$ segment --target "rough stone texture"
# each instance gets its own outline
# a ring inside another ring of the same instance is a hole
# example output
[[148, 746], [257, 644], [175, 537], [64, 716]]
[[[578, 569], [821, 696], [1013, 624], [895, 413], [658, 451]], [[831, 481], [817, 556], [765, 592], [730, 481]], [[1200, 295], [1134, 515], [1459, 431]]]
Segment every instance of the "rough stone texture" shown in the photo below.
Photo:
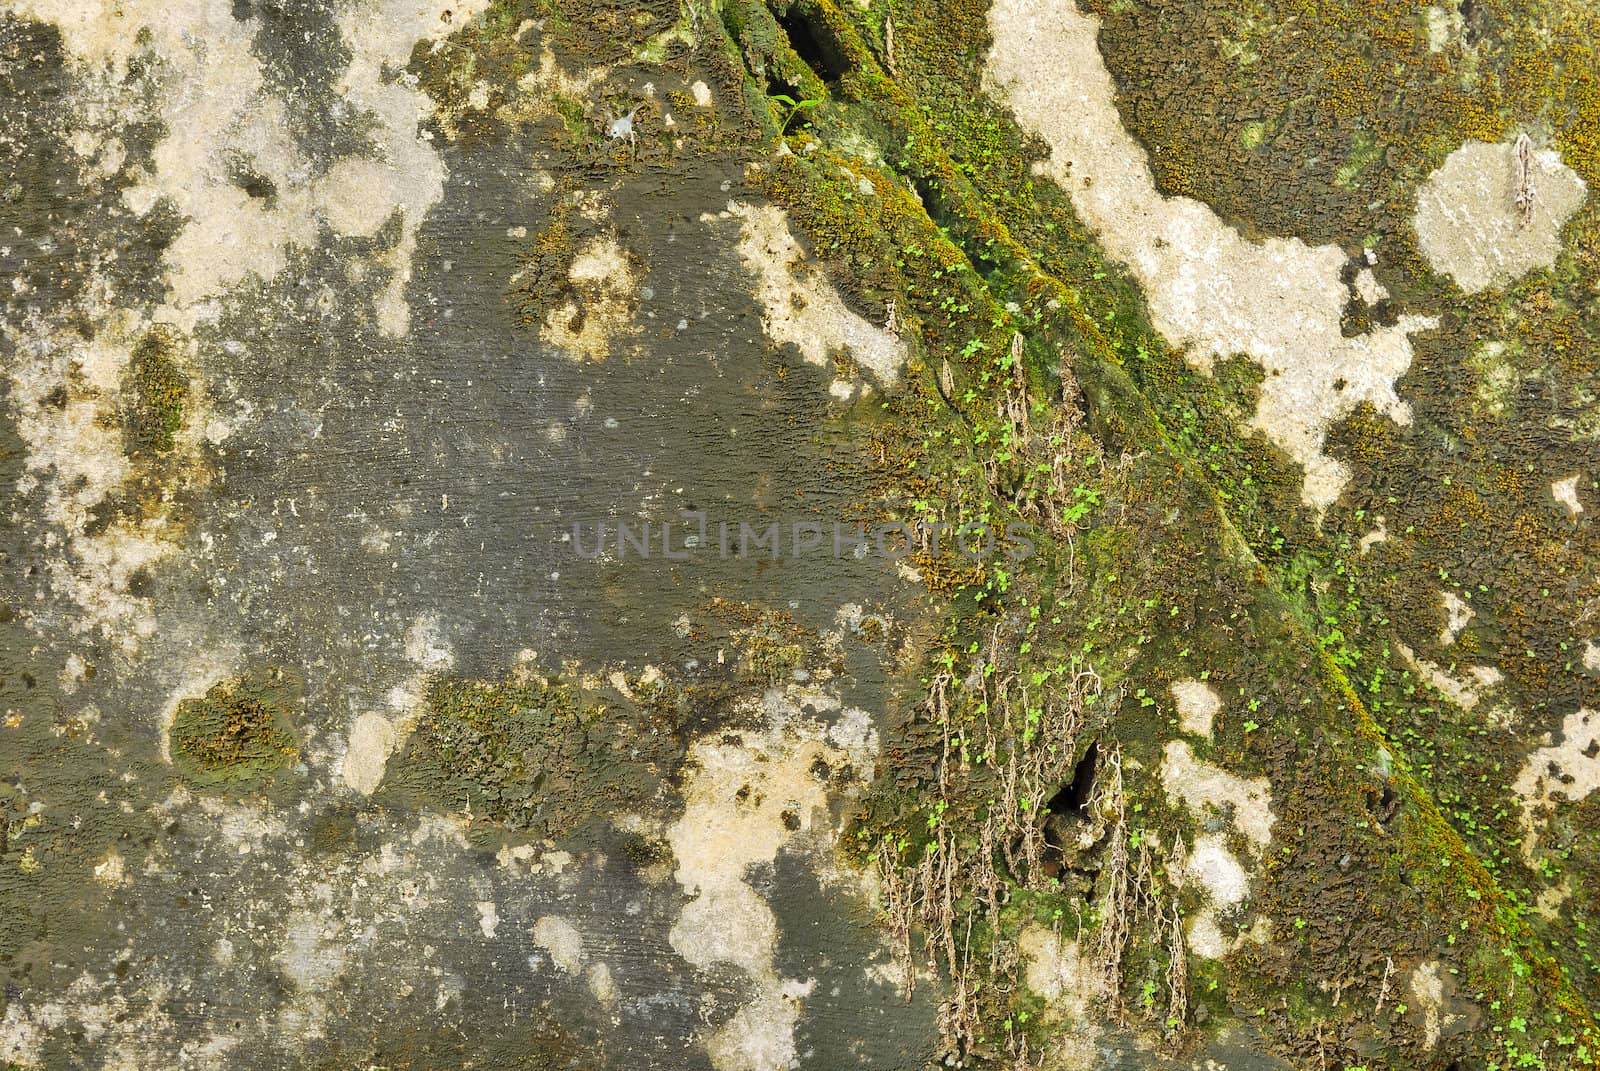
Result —
[[[0, 499], [0, 1064], [3, 1068], [694, 1069], [1585, 1067], [1596, 1063], [1600, 870], [1600, 526], [1600, 206], [1594, 205], [1598, 12], [1555, 0], [1291, 5], [1155, 0], [689, 0], [318, 0], [302, 3], [0, 1]], [[1516, 207], [1522, 147], [1530, 149], [1531, 215]]]

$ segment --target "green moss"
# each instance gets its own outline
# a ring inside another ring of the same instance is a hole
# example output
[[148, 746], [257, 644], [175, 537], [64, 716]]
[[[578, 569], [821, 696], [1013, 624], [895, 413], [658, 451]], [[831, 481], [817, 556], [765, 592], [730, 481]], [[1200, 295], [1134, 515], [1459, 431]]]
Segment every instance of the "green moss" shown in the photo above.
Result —
[[135, 457], [166, 453], [172, 450], [184, 421], [185, 406], [189, 396], [190, 383], [178, 364], [179, 349], [176, 336], [170, 328], [158, 325], [150, 330], [134, 347], [126, 374], [124, 393], [127, 400], [123, 415], [124, 447], [128, 454]]
[[377, 798], [406, 808], [425, 803], [517, 829], [554, 837], [572, 833], [590, 819], [623, 812], [650, 801], [674, 768], [679, 749], [670, 732], [681, 713], [665, 685], [643, 686], [650, 698], [642, 705], [615, 693], [589, 693], [572, 685], [528, 675], [497, 681], [437, 679], [429, 688], [424, 711], [402, 753], [392, 759]]
[[253, 671], [240, 679], [214, 685], [203, 697], [181, 700], [175, 712], [171, 729], [171, 752], [174, 765], [193, 782], [206, 787], [246, 790], [257, 788], [297, 760], [298, 753], [289, 712], [298, 701], [296, 685], [279, 669], [268, 668]]

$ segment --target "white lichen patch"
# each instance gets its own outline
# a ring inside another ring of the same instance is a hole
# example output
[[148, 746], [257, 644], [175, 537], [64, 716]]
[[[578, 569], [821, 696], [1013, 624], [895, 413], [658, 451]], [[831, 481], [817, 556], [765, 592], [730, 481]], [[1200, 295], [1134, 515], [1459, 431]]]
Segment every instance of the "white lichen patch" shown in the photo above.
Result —
[[1534, 859], [1543, 825], [1542, 816], [1558, 801], [1574, 802], [1584, 799], [1600, 787], [1600, 716], [1588, 709], [1579, 709], [1566, 717], [1561, 728], [1561, 741], [1534, 750], [1527, 758], [1512, 787], [1522, 805], [1523, 854], [1530, 862]]
[[1018, 936], [1018, 948], [1023, 958], [1024, 978], [1029, 989], [1046, 1003], [1045, 1015], [1056, 1025], [1052, 1039], [1053, 1067], [1089, 1067], [1095, 1054], [1094, 1042], [1099, 1032], [1098, 1018], [1092, 1012], [1093, 1004], [1107, 993], [1104, 972], [1098, 969], [1092, 957], [1083, 953], [1080, 940], [1068, 940], [1059, 931], [1031, 921]]
[[1577, 494], [1577, 488], [1581, 476], [1576, 474], [1551, 483], [1552, 496], [1556, 502], [1565, 507], [1571, 516], [1575, 517], [1584, 512], [1584, 507]]
[[1424, 1046], [1430, 1050], [1437, 1047], [1445, 1021], [1444, 1002], [1444, 985], [1439, 961], [1433, 960], [1418, 965], [1412, 972], [1407, 988], [1415, 1007], [1416, 1015], [1422, 1022]]
[[317, 993], [337, 980], [347, 967], [347, 956], [339, 923], [332, 915], [316, 910], [301, 910], [292, 915], [285, 927], [283, 943], [276, 957], [278, 968], [302, 992]]
[[[1585, 201], [1586, 183], [1551, 150], [1529, 150], [1524, 178], [1518, 144], [1492, 144], [1470, 141], [1454, 152], [1419, 188], [1413, 222], [1420, 247], [1433, 268], [1450, 276], [1465, 292], [1472, 293], [1509, 284], [1530, 271], [1552, 265], [1560, 252], [1560, 230]], [[1526, 211], [1518, 202], [1524, 183], [1533, 202]]]
[[743, 262], [756, 276], [755, 295], [763, 310], [763, 321], [767, 336], [780, 345], [794, 345], [807, 362], [827, 369], [838, 355], [871, 373], [881, 387], [896, 384], [908, 354], [905, 346], [891, 331], [871, 323], [847, 307], [838, 292], [792, 234], [786, 215], [780, 208], [736, 202], [720, 218], [736, 217], [743, 224], [738, 249]]
[[95, 865], [93, 869], [93, 874], [96, 880], [102, 884], [114, 888], [122, 885], [127, 881], [125, 861], [121, 854], [113, 850], [108, 852], [104, 859]]
[[586, 958], [582, 934], [570, 920], [557, 915], [546, 915], [537, 920], [532, 930], [533, 942], [546, 951], [557, 968], [567, 974], [578, 975], [582, 970]]
[[1389, 535], [1386, 524], [1386, 517], [1379, 515], [1375, 518], [1376, 524], [1372, 530], [1362, 535], [1358, 542], [1359, 553], [1364, 556], [1370, 552], [1372, 547], [1388, 541]]
[[[1474, 710], [1485, 696], [1503, 680], [1503, 675], [1495, 667], [1484, 665], [1469, 666], [1459, 673], [1454, 666], [1447, 669], [1432, 661], [1421, 658], [1406, 644], [1397, 643], [1396, 648], [1404, 660], [1430, 685], [1463, 710]], [[1509, 723], [1511, 716], [1509, 709], [1497, 708], [1492, 712], [1500, 723]]]
[[1207, 833], [1196, 837], [1186, 859], [1182, 880], [1185, 885], [1193, 882], [1206, 892], [1206, 902], [1188, 919], [1187, 932], [1188, 947], [1196, 954], [1208, 959], [1221, 959], [1235, 949], [1245, 937], [1230, 939], [1224, 935], [1220, 923], [1221, 916], [1232, 912], [1249, 898], [1250, 873], [1228, 846], [1226, 836], [1221, 833]]
[[[766, 900], [746, 879], [752, 865], [773, 863], [781, 847], [803, 837], [829, 856], [837, 833], [829, 810], [830, 786], [820, 771], [850, 764], [849, 744], [875, 748], [876, 738], [852, 729], [842, 732], [844, 747], [830, 741], [830, 730], [781, 692], [772, 692], [761, 707], [767, 727], [733, 734], [713, 733], [695, 742], [689, 751], [683, 815], [664, 832], [676, 860], [676, 880], [690, 899], [668, 935], [672, 947], [691, 966], [703, 970], [733, 967], [748, 975], [755, 995], [725, 1024], [702, 1040], [718, 1071], [783, 1071], [797, 1060], [795, 1033], [803, 1000], [814, 982], [780, 975], [776, 965], [777, 920]], [[853, 766], [857, 778], [871, 777], [870, 759], [865, 767]]]
[[1209, 833], [1197, 837], [1188, 855], [1185, 870], [1185, 880], [1194, 880], [1206, 889], [1213, 903], [1221, 907], [1230, 907], [1245, 901], [1249, 890], [1249, 875], [1238, 859], [1227, 847], [1226, 837], [1219, 833]]
[[[183, 533], [170, 495], [143, 495], [143, 514], [85, 532], [89, 513], [128, 487], [132, 471], [121, 445], [122, 384], [134, 347], [155, 322], [171, 328], [190, 387], [176, 444], [163, 463], [162, 481], [174, 492], [208, 477], [198, 459], [203, 440], [226, 438], [229, 418], [212, 414], [186, 339], [197, 325], [215, 322], [223, 299], [246, 280], [273, 280], [286, 266], [292, 249], [314, 249], [326, 236], [373, 238], [395, 218], [397, 239], [373, 258], [382, 284], [374, 299], [373, 324], [388, 335], [404, 334], [409, 316], [403, 296], [419, 226], [444, 193], [445, 167], [418, 127], [430, 108], [414, 80], [394, 75], [408, 64], [413, 45], [449, 32], [484, 9], [487, 1], [362, 0], [342, 7], [339, 29], [350, 60], [336, 87], [351, 115], [367, 122], [368, 149], [334, 160], [322, 173], [291, 135], [290, 102], [274, 87], [253, 47], [258, 25], [217, 0], [168, 3], [151, 0], [19, 0], [13, 11], [60, 27], [74, 87], [63, 103], [74, 127], [71, 141], [90, 186], [119, 182], [122, 206], [131, 217], [162, 213], [181, 222], [162, 252], [162, 295], [153, 308], [120, 294], [110, 276], [103, 274], [75, 305], [44, 308], [17, 318], [9, 330], [18, 358], [7, 368], [12, 406], [25, 446], [23, 493], [44, 484], [44, 580], [81, 609], [80, 629], [97, 629], [134, 657], [156, 629], [150, 601], [129, 594], [129, 581], [168, 560]], [[147, 165], [128, 165], [127, 139], [152, 128], [161, 130]], [[273, 194], [257, 197], [238, 176], [243, 171]]]
[[1438, 53], [1460, 38], [1465, 26], [1465, 20], [1459, 9], [1453, 4], [1431, 4], [1423, 9], [1423, 19], [1427, 42], [1430, 52]]
[[1221, 709], [1221, 700], [1208, 683], [1195, 679], [1185, 679], [1172, 683], [1170, 690], [1176, 704], [1179, 717], [1179, 727], [1185, 733], [1210, 738], [1212, 734], [1214, 719]]
[[1174, 740], [1166, 744], [1159, 776], [1167, 795], [1198, 816], [1213, 811], [1229, 816], [1234, 826], [1247, 840], [1255, 852], [1259, 853], [1268, 845], [1276, 818], [1271, 809], [1272, 796], [1269, 782], [1264, 778], [1242, 778], [1196, 758], [1188, 741]]
[[613, 235], [604, 235], [593, 239], [578, 250], [569, 268], [568, 276], [572, 297], [547, 313], [541, 328], [541, 337], [547, 342], [575, 356], [594, 361], [603, 360], [613, 352], [619, 341], [633, 333], [639, 283], [630, 255]]
[[[135, 347], [150, 325], [136, 316], [113, 308], [97, 298], [55, 312], [64, 319], [82, 315], [99, 327], [91, 336], [35, 313], [4, 331], [15, 344], [14, 357], [5, 370], [16, 429], [26, 447], [19, 493], [41, 492], [43, 510], [26, 519], [43, 551], [39, 563], [48, 587], [78, 608], [77, 633], [95, 632], [115, 643], [123, 655], [134, 656], [155, 632], [156, 620], [149, 600], [130, 591], [131, 579], [170, 558], [185, 531], [168, 498], [143, 497], [138, 511], [113, 511], [111, 524], [93, 525], [96, 511], [135, 485], [136, 466], [124, 449], [122, 412], [128, 403], [123, 386]], [[196, 416], [177, 431], [169, 456], [174, 487], [202, 485], [208, 474], [199, 462], [196, 429], [205, 404], [191, 391], [186, 407]]]
[[1389, 292], [1376, 277], [1371, 267], [1363, 267], [1357, 272], [1353, 284], [1356, 294], [1367, 306], [1375, 306], [1390, 297]]
[[396, 747], [399, 737], [394, 723], [381, 715], [369, 712], [359, 716], [350, 731], [347, 748], [341, 767], [341, 773], [345, 784], [362, 795], [371, 795], [381, 782], [386, 769], [387, 760]]
[[1018, 947], [1024, 959], [1026, 981], [1029, 988], [1055, 1009], [1075, 1020], [1086, 1020], [1093, 1000], [1105, 992], [1103, 973], [1097, 970], [1090, 957], [1083, 955], [1079, 940], [1067, 940], [1060, 932], [1032, 921], [1023, 930], [1018, 939]]
[[[167, 1066], [161, 1054], [161, 1038], [170, 1036], [176, 1025], [165, 1009], [174, 987], [162, 980], [149, 985], [136, 1003], [120, 993], [113, 979], [100, 979], [85, 971], [65, 987], [59, 997], [31, 1007], [11, 1001], [0, 1019], [0, 1057], [8, 1068], [44, 1068], [46, 1036], [70, 1028], [89, 1044], [104, 1044], [117, 1055], [102, 1066], [109, 1071], [134, 1071], [153, 1066]], [[232, 1064], [224, 1058], [238, 1040], [225, 1035], [195, 1036], [185, 1047], [183, 1065], [202, 1071], [218, 1071]]]
[[609, 1008], [614, 1006], [620, 997], [608, 963], [601, 962], [592, 965], [586, 974], [586, 978], [591, 995], [603, 1006]]
[[1365, 401], [1399, 424], [1409, 424], [1411, 411], [1395, 394], [1395, 383], [1412, 362], [1410, 334], [1437, 326], [1436, 319], [1403, 314], [1395, 324], [1346, 338], [1340, 324], [1349, 293], [1340, 276], [1347, 258], [1337, 245], [1309, 246], [1297, 239], [1247, 240], [1195, 199], [1163, 197], [1154, 184], [1144, 151], [1123, 127], [1114, 102], [1115, 88], [1097, 47], [1098, 20], [1059, 0], [998, 0], [988, 15], [994, 41], [984, 72], [985, 87], [1014, 111], [1021, 125], [1051, 146], [1046, 172], [1068, 191], [1079, 214], [1097, 233], [1107, 251], [1127, 266], [1143, 287], [1154, 324], [1198, 368], [1209, 369], [1215, 361], [1243, 353], [1265, 372], [1252, 425], [1305, 469], [1302, 498], [1320, 512], [1336, 501], [1350, 475], [1344, 464], [1322, 453], [1328, 427]]
[[1448, 646], [1455, 643], [1461, 632], [1475, 616], [1475, 612], [1465, 600], [1453, 591], [1443, 590], [1440, 594], [1441, 607], [1445, 620], [1439, 634], [1439, 641], [1442, 646]]
[[425, 613], [415, 618], [404, 635], [404, 656], [424, 672], [438, 672], [448, 669], [454, 664], [455, 658], [453, 651], [443, 632], [439, 615], [435, 613]]

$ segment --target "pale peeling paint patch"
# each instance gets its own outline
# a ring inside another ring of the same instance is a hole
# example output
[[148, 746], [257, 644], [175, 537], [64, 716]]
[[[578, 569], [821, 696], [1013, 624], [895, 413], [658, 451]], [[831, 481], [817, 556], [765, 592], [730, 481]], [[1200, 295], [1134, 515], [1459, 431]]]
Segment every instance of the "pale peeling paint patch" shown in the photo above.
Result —
[[1455, 643], [1461, 632], [1474, 618], [1475, 613], [1467, 602], [1453, 591], [1445, 590], [1440, 592], [1441, 607], [1445, 616], [1445, 622], [1439, 634], [1440, 645], [1447, 646]]
[[1266, 778], [1245, 779], [1197, 759], [1188, 741], [1174, 740], [1166, 744], [1160, 776], [1168, 797], [1181, 802], [1193, 813], [1202, 814], [1209, 808], [1230, 814], [1235, 826], [1258, 853], [1268, 845], [1276, 817], [1271, 810], [1271, 788]]
[[[1467, 667], [1464, 675], [1453, 674], [1435, 662], [1418, 657], [1410, 647], [1398, 642], [1396, 648], [1403, 658], [1430, 685], [1463, 710], [1474, 710], [1487, 693], [1503, 681], [1503, 676], [1496, 667], [1481, 665]], [[1500, 723], [1508, 723], [1512, 716], [1512, 711], [1498, 707], [1491, 712]]]
[[396, 747], [398, 736], [394, 722], [373, 712], [360, 715], [350, 730], [348, 746], [341, 767], [341, 774], [346, 785], [363, 795], [370, 795], [382, 781], [388, 759]]
[[1522, 802], [1523, 856], [1531, 862], [1534, 858], [1542, 825], [1539, 815], [1559, 799], [1574, 802], [1584, 799], [1600, 787], [1600, 716], [1588, 709], [1580, 709], [1565, 717], [1561, 731], [1562, 740], [1537, 749], [1529, 755], [1513, 785], [1513, 790]]
[[1050, 144], [1047, 172], [1068, 191], [1080, 216], [1096, 231], [1109, 254], [1126, 264], [1144, 288], [1154, 325], [1198, 367], [1206, 370], [1217, 360], [1243, 353], [1266, 372], [1252, 425], [1306, 469], [1301, 497], [1313, 508], [1323, 511], [1338, 498], [1350, 475], [1346, 465], [1322, 453], [1328, 427], [1365, 401], [1400, 425], [1410, 424], [1411, 410], [1395, 393], [1395, 381], [1408, 369], [1413, 355], [1410, 334], [1438, 326], [1436, 318], [1404, 315], [1394, 325], [1346, 339], [1340, 324], [1349, 292], [1340, 277], [1347, 256], [1335, 245], [1310, 247], [1297, 239], [1246, 240], [1199, 201], [1163, 197], [1154, 184], [1144, 151], [1123, 127], [1114, 103], [1115, 87], [1097, 48], [1098, 21], [1064, 0], [997, 0], [988, 17], [994, 40], [983, 74], [986, 89], [1013, 109], [1021, 125]]
[[1516, 201], [1520, 183], [1517, 147], [1512, 144], [1492, 144], [1470, 141], [1454, 152], [1419, 188], [1413, 222], [1421, 249], [1434, 269], [1449, 275], [1467, 294], [1509, 284], [1534, 269], [1552, 266], [1560, 251], [1560, 230], [1586, 199], [1586, 183], [1552, 151], [1531, 151], [1528, 179], [1534, 196], [1531, 213], [1526, 217]]
[[1566, 508], [1571, 516], [1575, 517], [1584, 512], [1584, 507], [1577, 494], [1577, 487], [1581, 476], [1576, 474], [1551, 483], [1551, 492], [1554, 500]]
[[563, 972], [572, 975], [580, 974], [585, 960], [584, 942], [580, 931], [568, 920], [560, 916], [546, 915], [537, 920], [532, 931], [534, 942], [549, 954], [553, 963]]
[[1177, 707], [1180, 728], [1184, 733], [1210, 738], [1212, 734], [1214, 719], [1221, 709], [1221, 700], [1208, 683], [1194, 679], [1185, 679], [1173, 683], [1169, 688]]
[[828, 807], [830, 788], [817, 763], [837, 770], [855, 753], [869, 762], [854, 768], [857, 778], [870, 777], [871, 764], [863, 749], [876, 749], [876, 733], [864, 734], [859, 725], [834, 732], [806, 714], [791, 694], [773, 691], [760, 706], [767, 728], [706, 735], [689, 748], [683, 815], [665, 831], [677, 862], [676, 879], [690, 899], [668, 935], [673, 949], [689, 964], [704, 971], [732, 965], [750, 977], [756, 995], [725, 1025], [702, 1040], [718, 1071], [781, 1071], [797, 1060], [794, 1036], [803, 1000], [813, 981], [782, 977], [776, 968], [777, 920], [767, 902], [745, 879], [751, 865], [774, 862], [780, 848], [795, 838], [807, 838], [830, 856], [837, 833]]
[[757, 275], [756, 297], [763, 307], [763, 321], [767, 334], [776, 344], [793, 344], [808, 363], [828, 368], [836, 354], [842, 354], [871, 373], [882, 386], [892, 386], [897, 380], [908, 353], [904, 344], [886, 329], [872, 324], [849, 309], [817, 264], [808, 257], [790, 229], [786, 215], [780, 208], [733, 202], [722, 218], [737, 217], [743, 225], [738, 250], [746, 266]]
[[610, 355], [620, 340], [633, 333], [639, 283], [629, 254], [614, 236], [604, 235], [591, 240], [578, 251], [569, 268], [568, 277], [574, 297], [547, 313], [541, 329], [541, 337], [548, 343], [587, 360], [600, 361]]

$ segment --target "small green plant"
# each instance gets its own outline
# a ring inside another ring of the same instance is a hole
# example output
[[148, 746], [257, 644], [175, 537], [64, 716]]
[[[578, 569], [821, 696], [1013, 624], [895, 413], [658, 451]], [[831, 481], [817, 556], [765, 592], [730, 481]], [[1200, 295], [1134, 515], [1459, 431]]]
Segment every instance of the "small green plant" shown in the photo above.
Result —
[[782, 110], [780, 125], [780, 135], [786, 135], [789, 128], [802, 111], [813, 108], [823, 102], [819, 99], [796, 100], [786, 94], [774, 94], [769, 99], [777, 104]]

